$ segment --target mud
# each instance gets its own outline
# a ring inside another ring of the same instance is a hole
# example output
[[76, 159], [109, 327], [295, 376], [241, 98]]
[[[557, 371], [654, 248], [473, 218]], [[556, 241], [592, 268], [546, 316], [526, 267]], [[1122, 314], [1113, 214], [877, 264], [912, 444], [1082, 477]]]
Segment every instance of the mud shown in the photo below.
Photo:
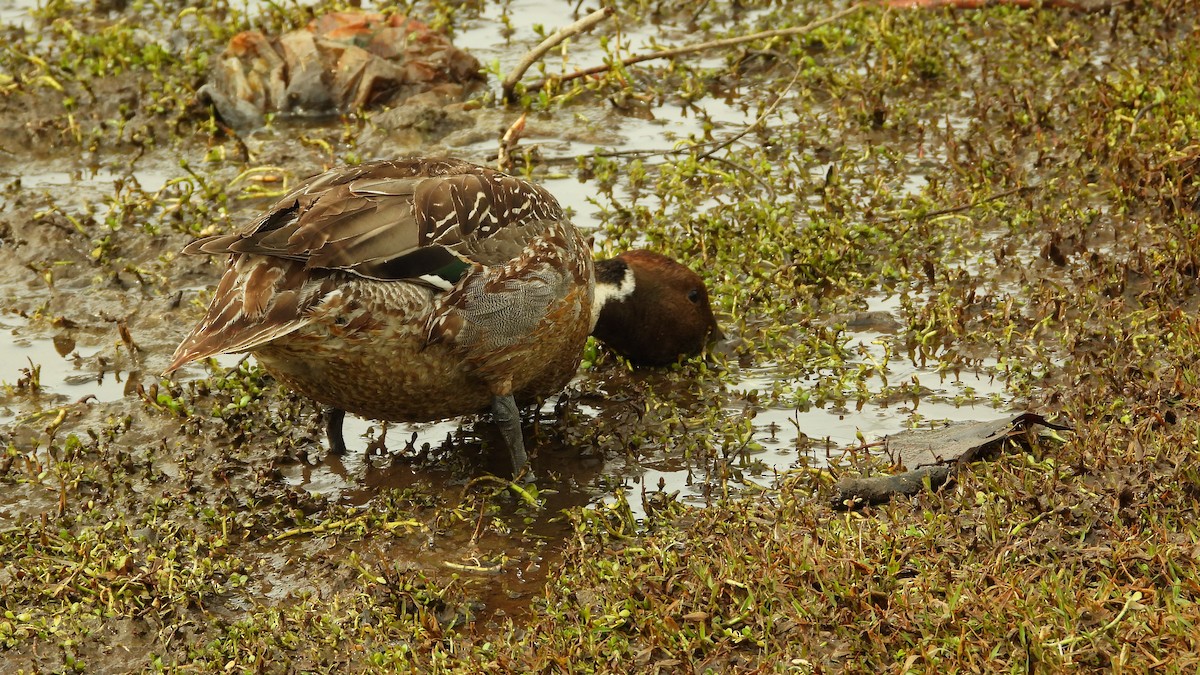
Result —
[[[332, 163], [391, 155], [447, 153], [486, 163], [519, 111], [422, 95], [401, 109], [338, 117], [283, 119], [237, 138], [218, 128], [196, 99], [143, 64], [72, 85], [68, 115], [58, 88], [30, 76], [0, 102], [0, 330], [0, 439], [8, 449], [0, 462], [0, 531], [22, 530], [68, 547], [79, 545], [55, 526], [77, 533], [110, 523], [119, 536], [104, 544], [130, 561], [105, 573], [128, 576], [147, 593], [107, 602], [117, 607], [77, 653], [91, 664], [123, 663], [105, 642], [182, 658], [191, 642], [204, 639], [211, 616], [232, 622], [252, 607], [332, 598], [382, 577], [393, 590], [434, 578], [456, 592], [429, 604], [439, 625], [490, 624], [528, 612], [559, 557], [581, 509], [602, 510], [627, 500], [631, 519], [646, 519], [656, 499], [704, 506], [732, 493], [772, 486], [787, 469], [837, 464], [847, 450], [869, 439], [932, 420], [988, 418], [1008, 408], [1013, 398], [987, 355], [954, 369], [890, 357], [907, 324], [900, 295], [884, 287], [834, 317], [797, 319], [804, 330], [833, 332], [839, 362], [892, 364], [864, 377], [864, 393], [812, 399], [794, 394], [833, 372], [834, 366], [797, 372], [784, 354], [752, 354], [743, 341], [760, 339], [752, 298], [728, 298], [720, 304], [731, 345], [712, 357], [671, 369], [633, 372], [611, 355], [594, 354], [571, 388], [536, 411], [525, 427], [535, 457], [537, 509], [485, 475], [506, 473], [504, 446], [490, 422], [468, 419], [414, 427], [348, 419], [349, 457], [330, 456], [313, 404], [282, 390], [237, 356], [187, 368], [172, 382], [158, 376], [179, 339], [199, 316], [220, 270], [213, 261], [176, 254], [193, 237], [244, 223], [285, 186]], [[536, 178], [572, 209], [576, 223], [594, 234], [599, 248], [663, 244], [644, 235], [614, 234], [613, 225], [669, 206], [647, 186], [604, 191], [593, 171], [576, 170], [575, 161], [601, 147], [613, 157], [743, 129], [766, 103], [762, 96], [732, 93], [697, 103], [667, 97], [635, 102], [583, 98], [575, 110], [531, 115], [523, 142], [545, 168]], [[455, 43], [505, 68], [522, 55], [546, 2], [489, 3], [462, 21]], [[220, 47], [188, 17], [149, 22], [127, 47], [181, 55]], [[130, 617], [175, 580], [154, 579], [166, 549], [179, 552], [182, 591], [174, 590], [176, 629], [164, 639], [157, 624]], [[1, 3], [2, 32], [20, 44], [76, 39]], [[138, 10], [117, 7], [74, 16], [74, 29], [101, 41]], [[621, 37], [632, 45], [687, 36], [685, 21], [632, 23]], [[693, 202], [697, 215], [729, 208], [739, 196], [718, 189]], [[896, 200], [925, 186], [924, 167], [906, 162]], [[597, 47], [572, 50], [573, 63], [591, 64], [604, 54]], [[508, 22], [520, 45], [499, 35], [496, 18], [512, 4]], [[831, 204], [833, 190], [808, 194], [779, 200]], [[806, 161], [815, 176], [830, 171], [820, 149]], [[26, 663], [40, 663], [27, 639], [15, 648]], [[784, 126], [802, 117], [799, 110], [783, 110], [775, 121]], [[144, 103], [155, 96], [163, 101], [157, 114]], [[912, 384], [897, 393], [887, 382]]]

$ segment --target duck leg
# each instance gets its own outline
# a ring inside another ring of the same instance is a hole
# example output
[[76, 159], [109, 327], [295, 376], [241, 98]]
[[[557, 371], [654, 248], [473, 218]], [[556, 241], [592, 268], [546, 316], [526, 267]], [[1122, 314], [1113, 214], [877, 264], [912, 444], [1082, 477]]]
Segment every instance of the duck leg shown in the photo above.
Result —
[[494, 395], [492, 404], [493, 418], [503, 435], [512, 460], [514, 477], [520, 475], [528, 463], [528, 456], [524, 448], [519, 411], [513, 395], [511, 393], [504, 395]]
[[345, 415], [345, 411], [334, 407], [327, 407], [324, 409], [326, 433], [331, 452], [337, 455], [344, 455], [347, 451], [343, 436], [343, 424]]

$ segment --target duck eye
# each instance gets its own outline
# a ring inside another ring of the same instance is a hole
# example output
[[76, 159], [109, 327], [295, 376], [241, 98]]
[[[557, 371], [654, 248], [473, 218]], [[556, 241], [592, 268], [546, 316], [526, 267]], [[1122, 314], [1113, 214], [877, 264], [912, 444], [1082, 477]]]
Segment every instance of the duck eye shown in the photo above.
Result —
[[698, 289], [692, 289], [687, 295], [687, 299], [694, 304], [699, 304], [702, 298], [702, 292]]

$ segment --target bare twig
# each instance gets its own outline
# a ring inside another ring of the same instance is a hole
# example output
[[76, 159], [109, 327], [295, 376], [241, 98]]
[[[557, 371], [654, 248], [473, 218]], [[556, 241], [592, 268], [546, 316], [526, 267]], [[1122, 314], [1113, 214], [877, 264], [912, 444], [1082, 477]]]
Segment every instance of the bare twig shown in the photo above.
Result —
[[497, 162], [497, 168], [501, 171], [510, 171], [513, 167], [512, 152], [515, 148], [525, 128], [527, 115], [524, 112], [508, 129], [503, 135], [500, 141]]
[[784, 89], [780, 91], [768, 108], [764, 111], [746, 128], [698, 156], [698, 160], [707, 158], [719, 151], [731, 145], [742, 138], [761, 125], [768, 116], [772, 114], [797, 81], [801, 73], [802, 69], [798, 63], [795, 73]]
[[443, 566], [456, 571], [470, 572], [493, 575], [498, 574], [503, 571], [503, 566], [500, 564], [486, 566], [478, 565], [470, 565], [452, 562], [453, 561], [443, 561]]
[[920, 219], [925, 220], [944, 215], [965, 211], [987, 203], [1001, 199], [1014, 194], [1035, 189], [1035, 186], [1018, 186], [977, 200], [968, 204], [932, 211], [922, 215]]
[[666, 58], [713, 49], [732, 46], [763, 39], [804, 34], [844, 18], [860, 10], [864, 5], [860, 3], [829, 16], [812, 22], [804, 26], [766, 31], [738, 37], [719, 39], [682, 47], [628, 57], [617, 62], [604, 64], [541, 80], [536, 81], [527, 86], [527, 91], [535, 91], [544, 87], [551, 81], [564, 82], [605, 72], [614, 68], [616, 63], [626, 66], [650, 60]]
[[[731, 167], [742, 172], [760, 185], [764, 190], [768, 196], [769, 200], [773, 203], [777, 198], [777, 194], [773, 187], [750, 168], [742, 164], [726, 158], [720, 157], [711, 157], [711, 159]], [[703, 158], [697, 157], [698, 160]]]
[[539, 508], [540, 506], [536, 497], [526, 489], [514, 481], [508, 481], [489, 475], [483, 475], [469, 481], [463, 489], [463, 496], [478, 485], [485, 483], [492, 483], [501, 486], [501, 492], [505, 489], [511, 490], [527, 505], [534, 508]]
[[1060, 650], [1064, 647], [1083, 641], [1093, 640], [1098, 636], [1116, 627], [1125, 617], [1131, 608], [1140, 607], [1139, 602], [1144, 596], [1140, 591], [1134, 591], [1128, 595], [1122, 608], [1117, 615], [1110, 622], [1099, 628], [1092, 631], [1055, 641], [1043, 643], [1044, 647]]
[[932, 8], [977, 9], [1007, 5], [1023, 8], [1031, 8], [1038, 7], [1066, 9], [1080, 11], [1097, 11], [1110, 8], [1116, 5], [1125, 4], [1128, 0], [1120, 0], [1116, 2], [1083, 2], [1075, 0], [882, 0], [880, 4], [886, 7], [899, 9], [918, 8], [926, 9]]
[[695, 10], [691, 15], [689, 23], [693, 25], [696, 23], [699, 17], [707, 8], [711, 0], [704, 0]]
[[[969, 210], [981, 205], [1019, 193], [1023, 193], [1036, 190], [1038, 186], [1019, 186], [981, 198], [965, 204], [928, 212], [918, 216], [915, 220], [924, 221], [937, 217]], [[881, 223], [896, 222], [907, 218], [905, 211], [877, 221]]]
[[503, 94], [506, 100], [511, 100], [516, 86], [526, 71], [543, 56], [554, 47], [570, 37], [590, 29], [614, 13], [613, 7], [607, 6], [590, 14], [575, 22], [556, 31], [527, 53], [505, 79], [502, 84]]
[[[267, 540], [276, 541], [308, 534], [319, 534], [342, 531], [360, 527], [364, 529], [372, 525], [368, 522], [368, 513], [353, 518], [328, 521], [310, 526], [296, 527], [267, 536]], [[373, 525], [391, 532], [397, 528], [418, 529], [424, 528], [424, 524], [412, 519], [378, 522]]]

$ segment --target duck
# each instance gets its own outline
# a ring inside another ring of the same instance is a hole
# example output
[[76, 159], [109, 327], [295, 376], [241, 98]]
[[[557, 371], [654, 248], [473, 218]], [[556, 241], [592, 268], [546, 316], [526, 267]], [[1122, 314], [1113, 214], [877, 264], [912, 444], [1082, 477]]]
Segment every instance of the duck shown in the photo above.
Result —
[[713, 314], [707, 288], [700, 276], [689, 268], [662, 254], [644, 249], [634, 249], [595, 263], [596, 287], [595, 318], [591, 335], [636, 366], [666, 366], [685, 357], [701, 353], [708, 344], [726, 339]]
[[559, 202], [544, 187], [505, 173], [452, 158], [408, 158], [337, 167], [303, 181], [253, 221], [236, 231], [199, 238], [184, 247], [183, 254], [225, 255], [228, 261], [205, 314], [175, 350], [163, 375], [168, 377], [187, 363], [226, 353], [251, 352], [265, 371], [288, 388], [327, 407], [326, 433], [333, 452], [346, 452], [341, 426], [346, 413], [392, 422], [427, 422], [490, 411], [507, 447], [515, 476], [528, 466], [518, 407], [560, 392], [577, 372], [589, 334], [636, 364], [662, 365], [698, 353], [721, 335], [704, 281], [688, 267], [660, 253], [637, 249], [594, 262], [590, 243], [569, 220]]

